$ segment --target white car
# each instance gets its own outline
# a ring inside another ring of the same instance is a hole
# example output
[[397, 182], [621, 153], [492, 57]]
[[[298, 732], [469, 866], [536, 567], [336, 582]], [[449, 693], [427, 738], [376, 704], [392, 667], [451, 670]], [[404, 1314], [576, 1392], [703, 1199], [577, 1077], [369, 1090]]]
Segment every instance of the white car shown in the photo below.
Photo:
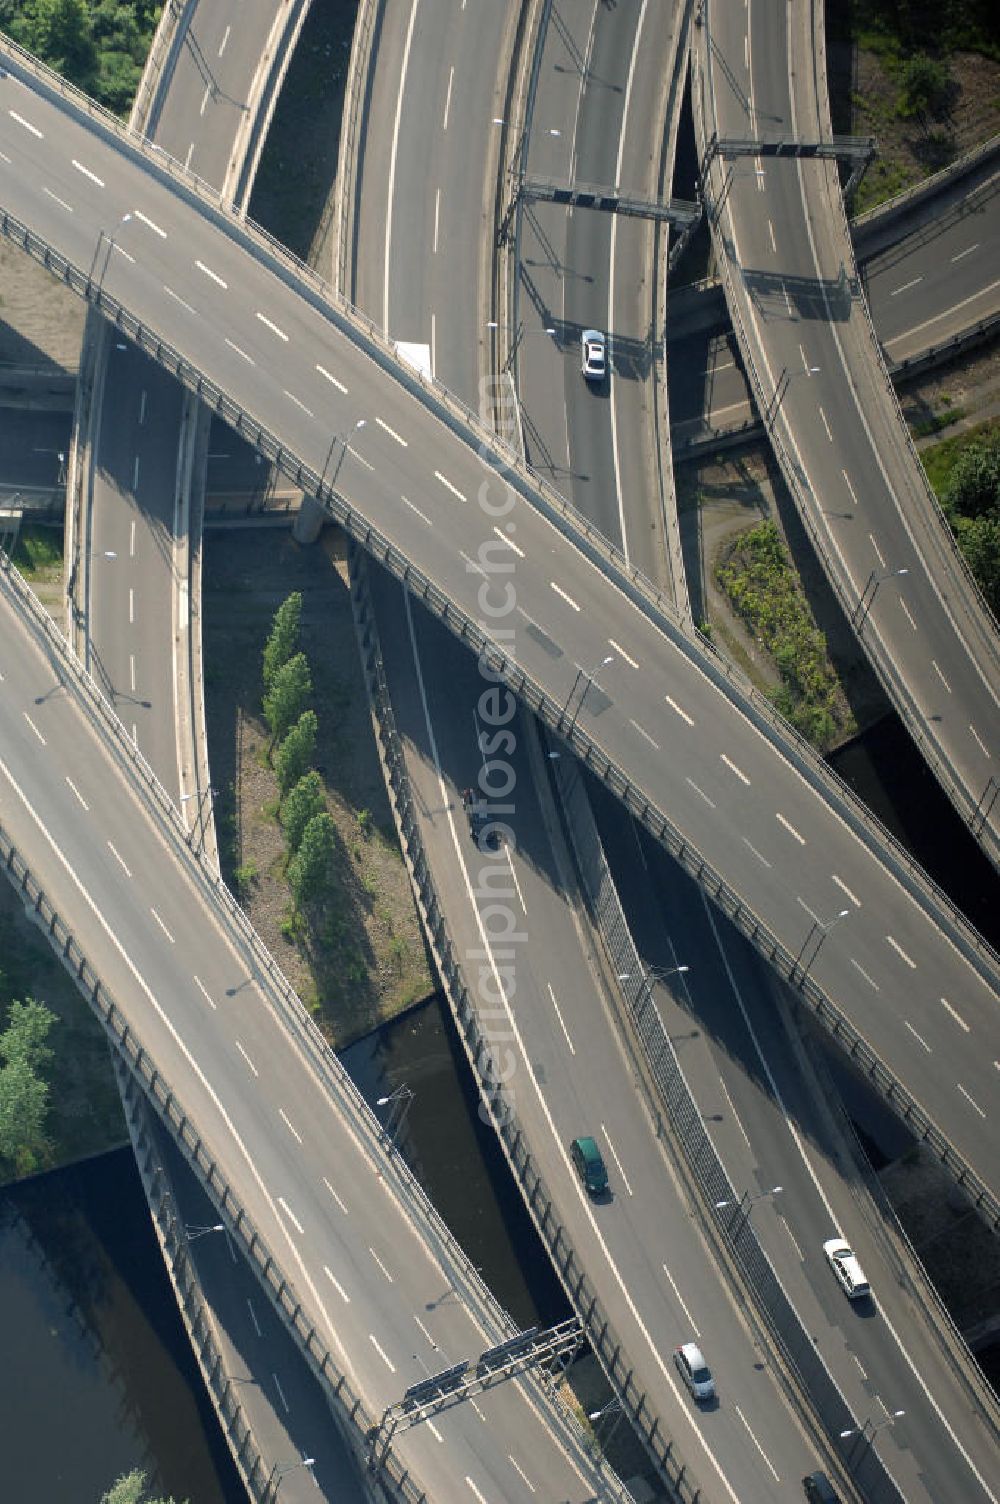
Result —
[[827, 1241], [822, 1245], [828, 1262], [843, 1290], [850, 1299], [855, 1300], [870, 1296], [870, 1286], [855, 1254], [841, 1236]]
[[714, 1380], [699, 1347], [695, 1344], [688, 1342], [677, 1348], [674, 1353], [674, 1361], [680, 1375], [693, 1397], [698, 1400], [708, 1400], [716, 1395]]
[[603, 381], [606, 373], [606, 339], [603, 333], [595, 329], [583, 330], [581, 341], [582, 357], [582, 372], [585, 379], [595, 382]]

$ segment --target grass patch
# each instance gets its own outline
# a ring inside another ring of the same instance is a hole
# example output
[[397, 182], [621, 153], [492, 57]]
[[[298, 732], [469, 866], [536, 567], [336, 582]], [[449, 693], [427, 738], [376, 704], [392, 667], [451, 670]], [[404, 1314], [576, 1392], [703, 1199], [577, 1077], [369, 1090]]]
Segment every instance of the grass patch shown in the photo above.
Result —
[[[397, 842], [371, 726], [366, 690], [359, 661], [339, 535], [331, 530], [312, 548], [300, 548], [287, 533], [272, 535], [264, 552], [253, 533], [206, 538], [203, 580], [204, 653], [221, 668], [217, 679], [206, 687], [210, 761], [213, 773], [223, 874], [329, 1041], [340, 1048], [429, 994], [434, 987], [407, 874]], [[289, 890], [287, 836], [279, 820], [269, 817], [278, 807], [277, 781], [265, 753], [270, 735], [261, 713], [261, 655], [276, 609], [293, 589], [302, 593], [301, 646], [310, 664], [318, 733], [313, 763], [321, 778], [323, 806], [335, 829], [324, 890], [297, 912]]]
[[961, 421], [966, 416], [966, 410], [961, 407], [949, 409], [942, 413], [934, 414], [927, 418], [919, 420], [912, 425], [912, 432], [915, 438], [922, 438], [930, 436]]
[[993, 0], [826, 0], [829, 83], [834, 130], [877, 137], [879, 155], [866, 174], [851, 206], [855, 214], [871, 209], [942, 168], [963, 153], [994, 135], [1000, 123], [1000, 35], [994, 17]]
[[[972, 445], [1000, 431], [1000, 419], [994, 417], [924, 449], [920, 456], [930, 483], [940, 502], [944, 499], [952, 471], [960, 455]], [[961, 410], [953, 410], [946, 422], [955, 421], [955, 413]]]
[[19, 530], [12, 561], [24, 577], [32, 581], [48, 581], [63, 576], [63, 532], [61, 527], [46, 527], [31, 523], [23, 523]]
[[819, 751], [829, 749], [848, 720], [847, 707], [835, 672], [828, 656], [825, 636], [817, 627], [776, 525], [766, 520], [744, 532], [724, 551], [715, 568], [716, 580], [733, 607], [774, 662], [781, 682], [770, 696], [782, 713]]

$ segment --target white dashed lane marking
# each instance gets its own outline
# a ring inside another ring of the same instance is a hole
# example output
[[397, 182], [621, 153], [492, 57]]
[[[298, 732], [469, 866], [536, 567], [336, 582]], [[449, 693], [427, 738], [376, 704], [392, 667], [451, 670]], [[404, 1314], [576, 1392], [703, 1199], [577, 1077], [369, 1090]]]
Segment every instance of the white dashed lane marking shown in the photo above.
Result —
[[44, 139], [44, 133], [30, 122], [13, 110], [11, 108], [8, 112], [10, 117], [38, 139]]
[[337, 388], [342, 394], [348, 394], [349, 388], [340, 381], [321, 365], [316, 364], [315, 368], [318, 373]]
[[574, 611], [579, 612], [581, 608], [575, 600], [561, 587], [554, 581], [550, 581], [550, 585], [554, 592], [558, 594]]
[[280, 339], [287, 343], [290, 337], [278, 326], [261, 312], [256, 310], [255, 316], [260, 322]]
[[751, 781], [743, 771], [724, 753], [719, 755], [721, 760], [745, 785], [749, 786]]
[[71, 159], [73, 167], [83, 175], [99, 187], [103, 189], [106, 183], [95, 173], [76, 159]]
[[433, 473], [435, 478], [452, 494], [458, 499], [464, 503], [467, 499], [464, 494], [446, 477], [440, 471], [436, 470]]
[[200, 260], [195, 260], [195, 267], [224, 290], [228, 290], [228, 284], [222, 277]]
[[405, 439], [381, 418], [376, 416], [375, 421], [378, 426], [401, 447], [408, 447], [408, 441]]
[[159, 237], [163, 239], [167, 239], [167, 232], [147, 216], [139, 210], [134, 210], [134, 217], [149, 228]]
[[886, 935], [886, 941], [908, 966], [912, 969], [916, 970], [916, 964], [908, 955], [892, 935]]

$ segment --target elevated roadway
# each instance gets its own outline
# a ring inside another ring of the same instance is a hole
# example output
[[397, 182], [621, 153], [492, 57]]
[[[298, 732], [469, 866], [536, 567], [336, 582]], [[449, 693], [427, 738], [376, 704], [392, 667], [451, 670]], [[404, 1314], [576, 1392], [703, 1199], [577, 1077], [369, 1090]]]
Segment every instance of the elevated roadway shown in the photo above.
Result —
[[[484, 685], [472, 662], [378, 570], [371, 579], [372, 606], [422, 848], [447, 918], [449, 937], [488, 1031], [496, 1029], [492, 987], [483, 994], [483, 954], [503, 980], [504, 1036], [511, 1039], [510, 1097], [553, 1199], [557, 1217], [625, 1345], [635, 1383], [645, 1387], [690, 1468], [712, 1497], [726, 1486], [742, 1497], [797, 1497], [805, 1452], [778, 1393], [748, 1361], [748, 1334], [716, 1282], [688, 1197], [676, 1184], [636, 1077], [630, 1041], [618, 1032], [614, 980], [595, 961], [592, 938], [575, 911], [581, 904], [533, 731], [512, 721], [503, 746], [514, 779], [506, 849], [480, 853], [468, 839], [459, 793], [483, 771], [476, 710]], [[677, 978], [656, 996], [683, 1044], [684, 1064], [734, 1182], [757, 1187], [783, 1180], [785, 1197], [762, 1229], [768, 1252], [857, 1413], [870, 1409], [874, 1394], [897, 1394], [914, 1422], [890, 1438], [889, 1467], [912, 1500], [951, 1487], [961, 1496], [987, 1498], [993, 1434], [950, 1366], [942, 1375], [942, 1348], [919, 1306], [920, 1298], [877, 1233], [863, 1243], [885, 1321], [860, 1321], [836, 1289], [818, 1249], [832, 1226], [853, 1226], [867, 1204], [853, 1192], [838, 1138], [802, 1076], [801, 1061], [784, 1041], [760, 961], [730, 933], [725, 945], [700, 894], [686, 879], [650, 871], [633, 831], [620, 824], [631, 905], [648, 912], [643, 947], [662, 966], [692, 957], [693, 1004]], [[363, 156], [371, 185], [359, 216], [355, 288], [360, 306], [375, 314], [387, 284], [407, 289], [387, 333], [428, 348], [440, 279], [464, 293], [435, 324], [434, 373], [470, 401], [469, 352], [479, 343], [476, 249], [462, 233], [476, 206], [458, 192], [454, 155], [487, 157], [493, 62], [499, 38], [489, 35], [477, 55], [451, 5], [422, 2], [408, 55], [405, 8], [383, 31]], [[535, 110], [542, 136], [597, 111], [614, 140], [607, 99], [622, 101], [646, 6], [566, 19], [540, 73]], [[547, 315], [526, 302], [521, 360], [547, 405], [528, 424], [534, 441], [546, 443], [541, 417], [558, 414], [552, 448], [568, 432], [571, 411], [596, 412], [578, 372], [575, 343], [528, 338]], [[566, 322], [597, 321], [577, 303], [607, 288], [608, 224], [596, 216], [576, 216], [581, 238], [562, 299]], [[723, 1386], [718, 1416], [699, 1414], [677, 1393], [662, 1358], [694, 1325]], [[613, 1176], [613, 1205], [589, 1207], [567, 1160], [566, 1142], [583, 1129], [597, 1133]], [[448, 184], [433, 218], [410, 200], [409, 174], [393, 172], [392, 123], [400, 146], [417, 138], [426, 181]], [[628, 365], [624, 408], [635, 425], [635, 463], [648, 454], [650, 369]], [[503, 893], [523, 932], [512, 961], [502, 964], [487, 939], [491, 904]], [[617, 30], [620, 74], [587, 28]], [[443, 108], [460, 77], [475, 106], [461, 115]], [[653, 880], [670, 892], [670, 909], [648, 916]], [[637, 526], [635, 550], [643, 567], [659, 545]], [[558, 217], [546, 230], [556, 267], [564, 265]], [[598, 492], [592, 468], [580, 478], [580, 508]], [[633, 85], [636, 119], [648, 125], [649, 96]], [[397, 183], [395, 214], [380, 207], [387, 184]], [[638, 59], [659, 76], [663, 63], [653, 47]], [[385, 225], [405, 221], [386, 259]], [[711, 1039], [690, 1028], [691, 1015], [708, 1021]], [[650, 34], [663, 35], [661, 15], [649, 14]], [[573, 56], [590, 59], [582, 77], [571, 68]], [[587, 246], [582, 231], [592, 226], [598, 245]], [[682, 949], [664, 953], [664, 934]]]
[[[4, 173], [6, 203], [85, 266], [97, 249], [99, 221], [115, 222], [133, 205], [142, 235], [132, 262], [114, 254], [104, 293], [117, 289], [152, 326], [165, 321], [194, 364], [250, 412], [276, 413], [285, 445], [320, 473], [327, 466], [340, 492], [359, 498], [407, 557], [473, 621], [488, 607], [520, 613], [516, 663], [506, 669], [536, 704], [522, 671], [552, 688], [544, 713], [582, 744], [585, 732], [631, 772], [629, 803], [642, 810], [641, 789], [683, 823], [682, 852], [693, 848], [753, 901], [755, 938], [770, 952], [769, 930], [781, 933], [800, 989], [807, 973], [829, 994], [988, 1186], [993, 1180], [995, 973], [993, 960], [957, 920], [951, 923], [923, 885], [804, 749], [794, 749], [757, 702], [607, 557], [572, 546], [567, 524], [539, 508], [540, 494], [516, 469], [510, 496], [470, 446], [474, 431], [451, 418], [413, 378], [395, 375], [377, 345], [267, 265], [270, 253], [168, 184], [157, 167], [124, 148], [120, 137], [88, 125], [10, 55], [4, 89], [12, 95], [0, 134], [15, 171]], [[612, 682], [580, 694], [610, 649], [620, 654]], [[492, 574], [498, 554], [516, 575], [518, 607]], [[77, 161], [105, 184], [99, 195], [81, 192]], [[473, 505], [480, 493], [513, 534]], [[346, 435], [360, 414], [370, 418], [362, 437]]]
[[[79, 465], [75, 524], [81, 533], [75, 591], [83, 655], [160, 781], [201, 836], [212, 828], [211, 793], [197, 797], [207, 781], [200, 665], [200, 508], [211, 450], [208, 440], [210, 418], [151, 359], [126, 342], [113, 340], [97, 314], [88, 319], [81, 362], [88, 388], [76, 406], [70, 466]], [[201, 1363], [236, 1461], [252, 1492], [260, 1492], [273, 1466], [296, 1456], [312, 1456], [313, 1467], [289, 1471], [281, 1492], [294, 1500], [362, 1490], [361, 1479], [329, 1413], [327, 1399], [281, 1321], [262, 1297], [250, 1268], [228, 1239], [195, 1242], [189, 1254], [206, 1308], [205, 1319], [194, 1324], [193, 1346], [208, 1325], [225, 1356], [224, 1371]], [[150, 137], [244, 207], [272, 107], [307, 7], [299, 1], [276, 8], [271, 0], [254, 0], [241, 6], [192, 2], [179, 14], [170, 50], [155, 49], [146, 67], [154, 86], [138, 95]], [[171, 1176], [178, 1201], [207, 1202], [179, 1154]], [[252, 1435], [248, 1449], [233, 1411]], [[212, 1217], [193, 1215], [189, 1222], [212, 1222]]]
[[[711, 1498], [791, 1498], [813, 1455], [773, 1375], [756, 1371], [757, 1350], [733, 1303], [720, 1291], [717, 1273], [672, 1184], [662, 1185], [669, 1172], [612, 1021], [603, 982], [582, 935], [565, 852], [557, 856], [534, 786], [539, 771], [525, 747], [535, 734], [517, 722], [503, 739], [512, 783], [509, 848], [480, 853], [469, 841], [460, 792], [484, 771], [477, 706], [484, 684], [473, 659], [422, 613], [414, 612], [399, 585], [379, 571], [372, 576], [371, 596], [400, 743], [421, 824], [422, 842], [457, 951], [466, 961], [467, 980], [487, 1015], [487, 993], [504, 1007], [503, 1037], [511, 1040], [509, 1090], [523, 1130], [552, 1195], [552, 1209], [613, 1322], [624, 1351], [620, 1367], [632, 1371], [630, 1391], [646, 1395], [646, 1409], [678, 1444], [682, 1459]], [[483, 314], [481, 238], [492, 247], [492, 214], [473, 236], [497, 131], [486, 102], [503, 98], [508, 32], [516, 4], [473, 18], [448, 0], [424, 0], [383, 23], [364, 145], [353, 292], [362, 309], [383, 317], [389, 336], [425, 350], [436, 374], [473, 404], [478, 401]], [[719, 1416], [704, 1416], [686, 1399], [669, 1357], [687, 1330], [690, 1305], [699, 1305], [704, 1339], [727, 1374], [727, 1395]], [[617, 1181], [613, 1206], [591, 1206], [569, 1160], [569, 1140], [592, 1130], [630, 1163], [625, 1188]], [[523, 932], [512, 958], [491, 939], [491, 914], [505, 894]], [[643, 1251], [662, 1246], [681, 1286], [671, 1286]], [[631, 37], [635, 17], [616, 14], [618, 34]]]
[[[930, 350], [946, 345], [1000, 312], [1000, 283], [990, 251], [1000, 240], [1000, 169], [992, 156], [979, 172], [968, 174], [939, 194], [893, 216], [891, 239], [888, 225], [878, 234], [855, 233], [860, 273], [878, 340], [891, 367], [924, 358]], [[705, 297], [682, 290], [679, 301], [691, 312], [678, 317], [678, 336], [669, 343], [670, 370], [678, 377], [670, 386], [671, 425], [678, 440], [743, 423], [754, 413], [741, 360], [727, 317], [723, 328], [716, 325], [705, 307]], [[700, 332], [686, 332], [686, 326], [696, 318]]]
[[693, 105], [699, 147], [709, 165], [704, 189], [736, 330], [786, 480], [843, 607], [855, 616], [862, 644], [925, 757], [992, 861], [1000, 861], [1000, 844], [992, 817], [1000, 802], [995, 760], [1000, 713], [1000, 648], [995, 623], [969, 577], [927, 484], [892, 394], [856, 281], [835, 163], [776, 156], [724, 159], [710, 152], [713, 139], [814, 140], [828, 133], [824, 65], [815, 42], [823, 24], [816, 6], [749, 0], [745, 7], [705, 4], [696, 30]]
[[[218, 1187], [230, 1186], [335, 1368], [344, 1375], [376, 1421], [408, 1386], [513, 1334], [427, 1204], [297, 1003], [289, 1014], [274, 964], [235, 922], [207, 865], [191, 854], [178, 821], [157, 816], [126, 729], [111, 742], [40, 611], [28, 618], [16, 609], [14, 583], [6, 571], [0, 584], [0, 611], [7, 650], [3, 669], [4, 737], [0, 767], [0, 818], [6, 838], [32, 854], [32, 873], [69, 930], [84, 939], [88, 960], [172, 1093], [175, 1113], [195, 1127]], [[508, 1500], [588, 1500], [609, 1495], [571, 1427], [535, 1378], [496, 1387], [394, 1437], [393, 1451], [432, 1499], [468, 1501], [469, 1494]], [[542, 1476], [531, 1476], [529, 1457], [545, 1457]]]

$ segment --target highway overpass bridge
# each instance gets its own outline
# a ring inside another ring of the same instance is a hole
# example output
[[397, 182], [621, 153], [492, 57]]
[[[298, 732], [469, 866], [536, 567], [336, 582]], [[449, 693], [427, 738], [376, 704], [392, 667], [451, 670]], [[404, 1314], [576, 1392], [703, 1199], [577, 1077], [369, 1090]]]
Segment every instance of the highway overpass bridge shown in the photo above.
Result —
[[[496, 672], [576, 748], [733, 917], [896, 1100], [953, 1161], [989, 1210], [995, 1178], [995, 958], [867, 815], [738, 677], [683, 627], [665, 602], [439, 390], [400, 367], [376, 335], [276, 247], [227, 215], [200, 186], [6, 47], [3, 229], [98, 306], [310, 490], [319, 491], [350, 530], [474, 648], [492, 655]], [[595, 672], [612, 655], [614, 674]], [[259, 421], [266, 413], [281, 441]]]
[[703, 166], [705, 202], [733, 324], [776, 456], [819, 559], [874, 668], [925, 758], [989, 858], [1000, 866], [996, 819], [1000, 804], [996, 754], [1000, 724], [1000, 642], [995, 621], [967, 569], [930, 489], [893, 393], [857, 278], [835, 163], [782, 155], [726, 155], [720, 143], [789, 143], [830, 138], [821, 5], [780, 6], [763, 0], [737, 7], [708, 2], [699, 8], [693, 51], [693, 111]]

